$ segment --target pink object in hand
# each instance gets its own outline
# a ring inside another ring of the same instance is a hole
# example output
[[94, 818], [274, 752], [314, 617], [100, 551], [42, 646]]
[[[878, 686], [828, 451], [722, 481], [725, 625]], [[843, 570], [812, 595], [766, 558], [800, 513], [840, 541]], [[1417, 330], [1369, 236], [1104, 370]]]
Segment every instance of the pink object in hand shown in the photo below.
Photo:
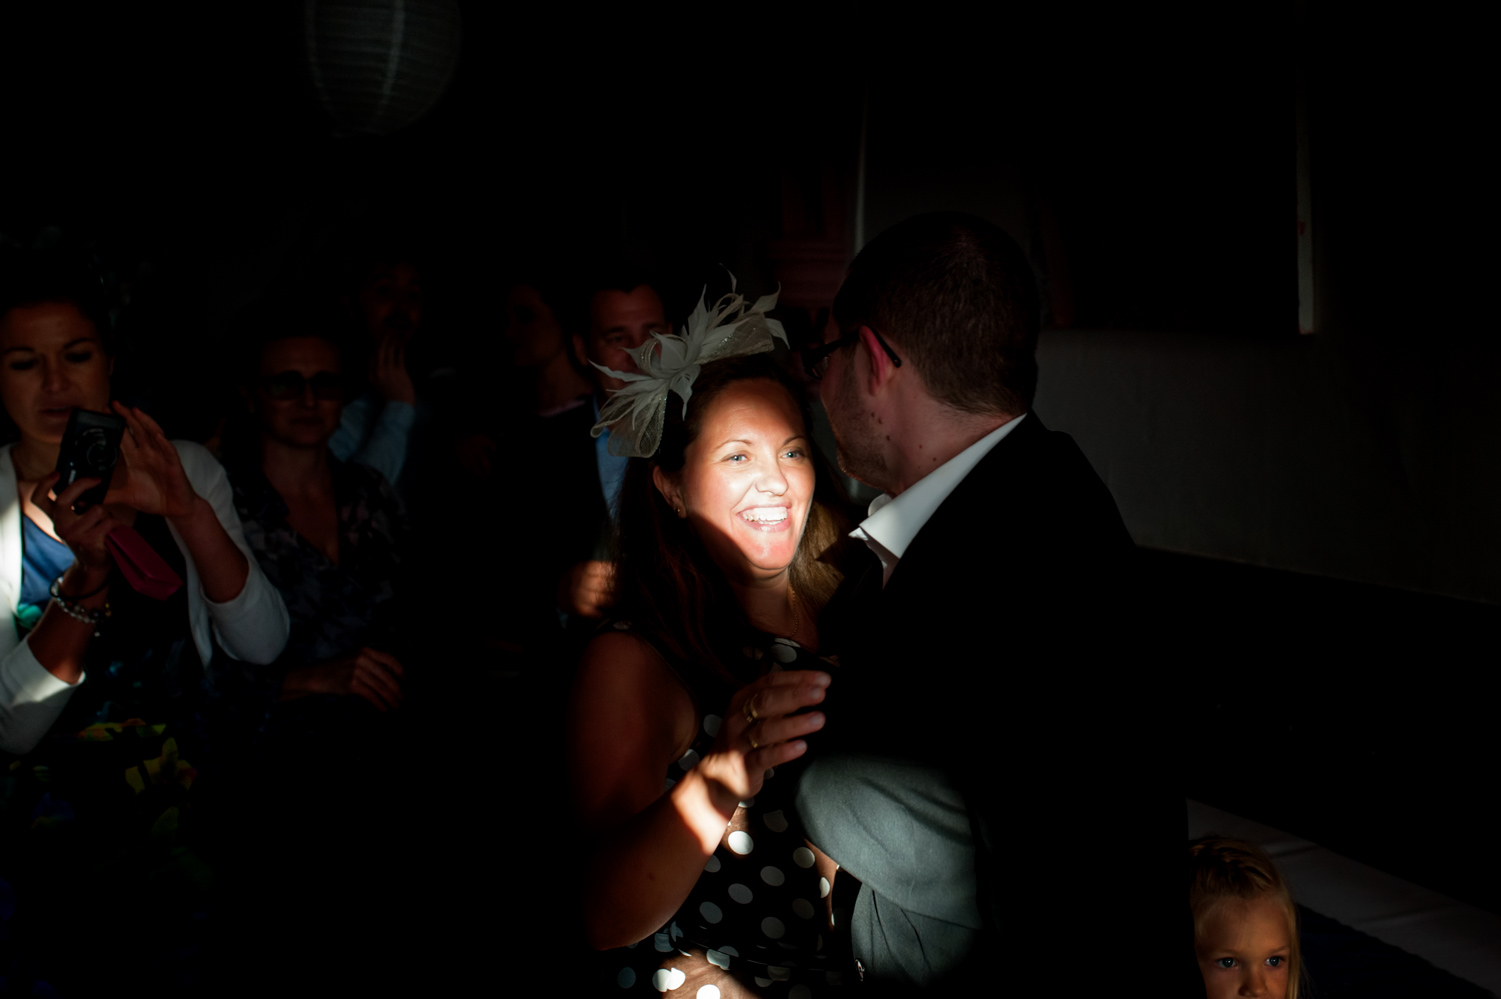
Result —
[[167, 600], [182, 584], [182, 580], [176, 573], [133, 528], [122, 526], [112, 530], [106, 538], [106, 545], [128, 583], [137, 591], [156, 600]]

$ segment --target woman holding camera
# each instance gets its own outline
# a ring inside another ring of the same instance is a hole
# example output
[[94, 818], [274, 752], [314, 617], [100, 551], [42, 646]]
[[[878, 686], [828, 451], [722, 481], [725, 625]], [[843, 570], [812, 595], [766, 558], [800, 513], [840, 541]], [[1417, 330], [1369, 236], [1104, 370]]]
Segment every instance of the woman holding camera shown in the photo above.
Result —
[[[151, 417], [111, 400], [109, 321], [95, 294], [62, 271], [36, 269], [13, 278], [0, 301], [0, 403], [14, 425], [16, 442], [0, 448], [0, 597], [14, 620], [0, 626], [0, 752], [18, 757], [0, 794], [0, 851], [31, 927], [69, 926], [69, 911], [91, 895], [121, 891], [146, 908], [166, 904], [163, 919], [184, 918], [183, 905], [200, 905], [204, 872], [191, 847], [197, 829], [187, 792], [213, 758], [209, 738], [235, 738], [217, 727], [220, 708], [244, 697], [243, 675], [277, 659], [290, 631], [285, 605], [248, 554], [224, 469], [200, 445], [168, 441]], [[99, 478], [81, 478], [55, 494], [57, 460], [74, 409], [117, 413], [127, 424], [104, 502], [76, 511], [74, 505]], [[106, 538], [137, 548], [148, 545], [184, 583], [164, 600], [136, 591], [117, 568]], [[65, 949], [79, 946], [75, 919], [65, 934], [40, 931], [28, 943], [28, 962], [65, 975], [110, 965], [95, 953], [89, 962], [69, 961]]]

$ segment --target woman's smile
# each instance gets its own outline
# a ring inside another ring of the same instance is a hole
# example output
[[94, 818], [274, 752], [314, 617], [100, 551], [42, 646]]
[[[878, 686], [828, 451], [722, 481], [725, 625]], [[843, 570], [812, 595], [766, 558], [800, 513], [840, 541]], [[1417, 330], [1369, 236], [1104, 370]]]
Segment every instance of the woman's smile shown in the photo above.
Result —
[[756, 506], [741, 511], [739, 516], [749, 529], [761, 532], [772, 533], [786, 531], [791, 526], [790, 504]]

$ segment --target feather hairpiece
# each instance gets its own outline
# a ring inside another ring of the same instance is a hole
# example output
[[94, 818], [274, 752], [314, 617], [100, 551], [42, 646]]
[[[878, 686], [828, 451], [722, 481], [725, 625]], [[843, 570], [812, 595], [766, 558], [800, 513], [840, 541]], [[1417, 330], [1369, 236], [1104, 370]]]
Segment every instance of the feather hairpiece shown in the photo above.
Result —
[[721, 359], [772, 351], [774, 337], [789, 343], [782, 323], [765, 315], [775, 305], [779, 292], [760, 297], [752, 304], [735, 291], [735, 278], [731, 276], [731, 291], [709, 308], [702, 293], [682, 335], [653, 333], [652, 340], [631, 351], [640, 373], [619, 372], [595, 363], [594, 367], [627, 383], [606, 402], [590, 434], [596, 438], [609, 429], [608, 451], [616, 457], [650, 457], [660, 445], [669, 390], [682, 397], [684, 417], [692, 394], [692, 386], [703, 365]]

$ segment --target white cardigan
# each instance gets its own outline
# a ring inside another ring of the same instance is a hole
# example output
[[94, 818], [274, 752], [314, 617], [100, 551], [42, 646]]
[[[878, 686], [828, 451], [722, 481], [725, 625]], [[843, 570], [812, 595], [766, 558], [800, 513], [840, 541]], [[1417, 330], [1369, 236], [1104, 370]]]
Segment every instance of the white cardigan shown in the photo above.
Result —
[[[211, 632], [225, 653], [238, 660], [260, 665], [273, 663], [281, 653], [289, 636], [290, 618], [280, 594], [265, 577], [244, 538], [226, 471], [206, 448], [192, 442], [174, 441], [186, 475], [194, 490], [211, 505], [221, 525], [246, 557], [250, 571], [241, 593], [227, 603], [215, 604], [203, 595], [198, 570], [179, 533], [168, 523], [169, 532], [186, 560], [189, 615], [194, 642], [205, 666], [212, 657]], [[40, 742], [86, 676], [72, 686], [58, 679], [40, 664], [20, 635], [15, 622], [22, 582], [22, 512], [10, 445], [0, 447], [0, 610], [10, 621], [0, 621], [0, 750], [20, 755], [28, 752]]]

